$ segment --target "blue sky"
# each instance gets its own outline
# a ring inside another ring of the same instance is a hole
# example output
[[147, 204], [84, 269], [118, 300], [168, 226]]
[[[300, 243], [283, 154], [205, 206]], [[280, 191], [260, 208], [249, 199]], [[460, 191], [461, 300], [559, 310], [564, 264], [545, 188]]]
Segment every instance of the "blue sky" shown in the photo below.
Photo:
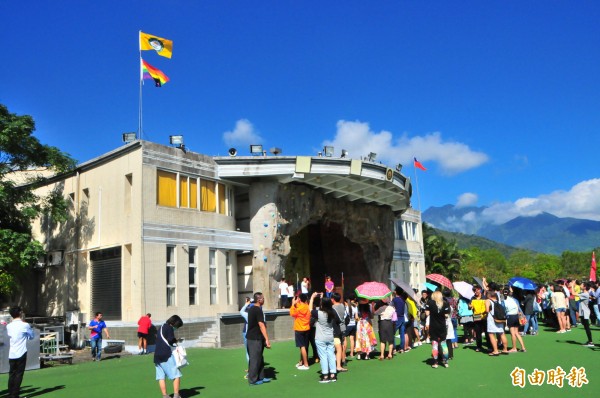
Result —
[[0, 100], [13, 113], [32, 115], [37, 123], [36, 136], [83, 162], [120, 146], [122, 132], [137, 130], [139, 95], [138, 30], [174, 41], [172, 60], [146, 50], [142, 58], [168, 75], [171, 81], [159, 89], [148, 81], [143, 87], [144, 139], [168, 145], [168, 135], [181, 133], [189, 150], [210, 155], [225, 155], [231, 145], [246, 156], [249, 144], [283, 148], [283, 155], [314, 155], [326, 144], [334, 144], [337, 156], [344, 147], [354, 159], [375, 151], [378, 160], [389, 165], [404, 164], [403, 173], [415, 180], [412, 158], [417, 157], [429, 170], [418, 174], [419, 198], [412, 196], [415, 209], [448, 204], [490, 206], [487, 216], [498, 221], [546, 210], [560, 216], [600, 219], [599, 133], [600, 118], [600, 3], [593, 1], [515, 1], [493, 2], [471, 1], [343, 1], [111, 1], [6, 1], [0, 3], [2, 40]]

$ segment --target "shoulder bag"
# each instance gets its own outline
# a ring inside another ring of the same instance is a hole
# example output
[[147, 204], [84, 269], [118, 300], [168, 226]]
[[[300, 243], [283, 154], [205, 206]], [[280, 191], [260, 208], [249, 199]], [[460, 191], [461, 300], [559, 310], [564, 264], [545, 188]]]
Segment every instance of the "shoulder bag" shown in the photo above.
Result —
[[[172, 355], [174, 358], [177, 368], [182, 368], [188, 365], [189, 363], [187, 359], [187, 354], [186, 350], [183, 346], [177, 345], [172, 348]], [[164, 324], [160, 330], [162, 338], [169, 347], [170, 345], [165, 338], [162, 331]]]

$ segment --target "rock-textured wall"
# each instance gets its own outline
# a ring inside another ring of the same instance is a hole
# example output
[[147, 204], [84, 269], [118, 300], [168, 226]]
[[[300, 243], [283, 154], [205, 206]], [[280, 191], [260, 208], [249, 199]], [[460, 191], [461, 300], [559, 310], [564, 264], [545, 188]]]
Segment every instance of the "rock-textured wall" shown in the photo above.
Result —
[[365, 279], [387, 282], [389, 275], [389, 267], [392, 261], [394, 240], [394, 215], [390, 208], [351, 202], [325, 195], [309, 186], [295, 183], [287, 184], [280, 184], [276, 182], [257, 182], [250, 185], [250, 212], [253, 216], [250, 225], [254, 247], [253, 270], [253, 281], [254, 291], [261, 291], [265, 294], [267, 307], [276, 308], [278, 294], [276, 290], [279, 280], [283, 274], [286, 260], [290, 252], [290, 238], [309, 225], [318, 224], [326, 225], [337, 224], [341, 233], [350, 241], [360, 246], [362, 250], [364, 263], [369, 275], [365, 275]]

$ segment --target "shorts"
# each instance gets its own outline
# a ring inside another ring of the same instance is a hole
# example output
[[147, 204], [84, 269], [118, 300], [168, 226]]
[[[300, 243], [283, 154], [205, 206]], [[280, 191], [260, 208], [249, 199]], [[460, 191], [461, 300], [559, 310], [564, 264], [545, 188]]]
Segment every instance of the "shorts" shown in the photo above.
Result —
[[143, 338], [147, 339], [148, 337], [148, 333], [144, 333], [138, 332], [137, 333], [138, 338]]
[[176, 365], [174, 357], [171, 355], [169, 359], [165, 362], [157, 364], [155, 362], [156, 376], [156, 380], [164, 380], [166, 376], [171, 380], [182, 377], [182, 374], [179, 369]]
[[295, 331], [295, 337], [296, 347], [300, 348], [303, 347], [308, 347], [310, 338], [310, 331]]
[[342, 345], [342, 340], [338, 337], [334, 337], [334, 345]]
[[520, 326], [518, 313], [514, 315], [507, 315], [507, 325], [509, 328], [512, 327], [518, 327]]
[[345, 335], [348, 336], [355, 336], [356, 334], [356, 325], [347, 325]]
[[557, 308], [556, 307], [555, 312], [566, 312], [566, 308]]

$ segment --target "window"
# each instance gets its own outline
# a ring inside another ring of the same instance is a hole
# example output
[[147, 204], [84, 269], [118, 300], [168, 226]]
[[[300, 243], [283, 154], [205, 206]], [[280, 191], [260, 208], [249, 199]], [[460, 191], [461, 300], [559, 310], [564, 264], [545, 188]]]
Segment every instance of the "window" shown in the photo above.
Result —
[[232, 265], [230, 261], [231, 255], [230, 257], [230, 252], [226, 252], [226, 273], [227, 295], [227, 304], [230, 305], [232, 304]]
[[196, 254], [197, 250], [193, 247], [189, 247], [189, 252], [189, 305], [194, 305], [198, 304], [197, 299], [197, 290], [198, 292], [197, 283], [197, 273]]
[[201, 180], [201, 210], [209, 212], [216, 212], [216, 200], [215, 189], [216, 183], [213, 181], [205, 180]]
[[418, 241], [419, 237], [418, 236], [418, 224], [414, 222], [406, 221], [398, 221], [399, 224], [396, 228], [396, 239], [410, 241]]
[[216, 256], [216, 251], [213, 249], [209, 249], [209, 274], [210, 296], [210, 305], [217, 304], [217, 279]]
[[157, 170], [157, 204], [162, 206], [177, 207], [177, 174], [160, 170]]
[[218, 189], [219, 209], [219, 213], [222, 214], [226, 214], [226, 202], [225, 185], [221, 184], [216, 185]]
[[167, 246], [166, 251], [166, 280], [167, 290], [166, 294], [167, 298], [167, 306], [175, 306], [176, 288], [176, 279], [175, 256], [175, 246]]
[[180, 175], [180, 184], [179, 182], [180, 190], [180, 207], [185, 208], [197, 208], [197, 182], [196, 178], [184, 176]]
[[132, 174], [126, 174], [125, 177], [124, 203], [124, 207], [125, 213], [126, 215], [130, 215], [132, 207], [132, 185], [133, 183]]
[[234, 190], [232, 187], [228, 187], [227, 191], [228, 201], [227, 199], [228, 205], [228, 216], [234, 216], [233, 210], [234, 200]]
[[395, 239], [398, 240], [404, 240], [403, 227], [404, 222], [401, 220], [396, 220], [395, 224], [394, 222], [394, 227]]

